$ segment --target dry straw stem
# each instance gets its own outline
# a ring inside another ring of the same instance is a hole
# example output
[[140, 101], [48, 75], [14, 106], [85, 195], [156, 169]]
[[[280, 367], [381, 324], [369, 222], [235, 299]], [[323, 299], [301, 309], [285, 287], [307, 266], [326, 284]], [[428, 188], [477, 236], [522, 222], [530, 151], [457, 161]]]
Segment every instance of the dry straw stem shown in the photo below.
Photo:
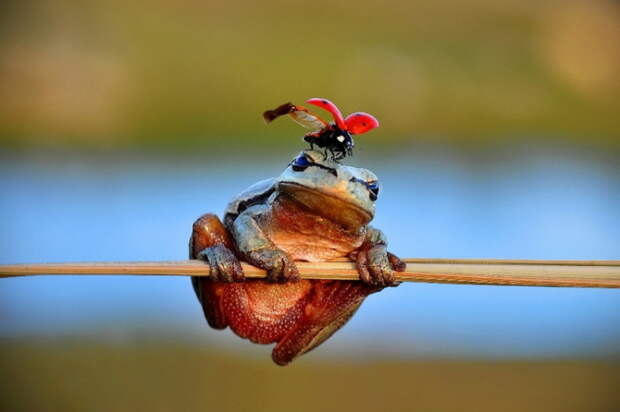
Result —
[[[531, 286], [559, 286], [620, 288], [620, 261], [551, 261], [529, 260], [485, 260], [463, 259], [403, 259], [407, 264], [406, 272], [396, 272], [397, 281], [412, 282]], [[202, 261], [192, 260], [183, 261], [74, 263], [0, 265], [0, 277], [12, 277], [34, 275], [154, 275], [177, 276], [209, 276], [209, 266]], [[359, 280], [355, 263], [344, 259], [325, 262], [296, 262], [303, 279], [339, 280]], [[242, 264], [246, 278], [265, 278], [265, 271], [245, 263]]]

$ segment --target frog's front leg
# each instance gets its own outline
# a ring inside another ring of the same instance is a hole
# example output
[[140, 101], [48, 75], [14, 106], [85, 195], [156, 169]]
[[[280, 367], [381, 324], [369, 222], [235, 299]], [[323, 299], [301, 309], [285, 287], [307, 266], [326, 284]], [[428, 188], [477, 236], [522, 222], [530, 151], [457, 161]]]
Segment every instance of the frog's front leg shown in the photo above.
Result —
[[190, 241], [190, 258], [203, 260], [210, 264], [210, 274], [209, 279], [213, 281], [231, 282], [234, 281], [244, 281], [244, 276], [239, 261], [233, 252], [235, 248], [233, 241], [228, 231], [215, 214], [206, 214], [197, 219], [193, 226]]
[[360, 248], [350, 254], [349, 257], [355, 260], [361, 281], [370, 286], [381, 287], [398, 285], [395, 279], [394, 271], [404, 271], [407, 265], [398, 258], [398, 257], [387, 251], [387, 240], [384, 234], [378, 229], [368, 226], [366, 236], [364, 241]]
[[227, 282], [244, 280], [242, 269], [237, 258], [233, 253], [235, 246], [229, 232], [216, 215], [212, 214], [206, 214], [197, 219], [193, 226], [189, 246], [189, 258], [206, 260], [210, 267], [210, 277], [192, 277], [192, 284], [197, 297], [203, 309], [204, 314], [210, 326], [217, 329], [224, 329], [228, 324], [225, 314], [225, 306], [222, 298], [228, 286], [236, 284]]
[[251, 264], [267, 271], [267, 280], [271, 282], [276, 282], [283, 283], [289, 281], [295, 281], [299, 280], [299, 272], [292, 258], [285, 252], [277, 247], [269, 238], [260, 227], [259, 222], [269, 212], [267, 207], [263, 205], [256, 205], [247, 209], [238, 216], [230, 225], [230, 230], [235, 240], [238, 252], [245, 260]]

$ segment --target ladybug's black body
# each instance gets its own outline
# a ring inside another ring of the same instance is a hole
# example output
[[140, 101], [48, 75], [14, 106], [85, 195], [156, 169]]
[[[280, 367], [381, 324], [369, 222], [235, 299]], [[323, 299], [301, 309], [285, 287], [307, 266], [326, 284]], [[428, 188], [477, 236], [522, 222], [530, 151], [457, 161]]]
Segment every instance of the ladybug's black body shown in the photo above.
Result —
[[303, 139], [310, 144], [311, 149], [313, 149], [315, 145], [329, 152], [334, 160], [340, 160], [348, 156], [352, 155], [352, 151], [354, 146], [354, 140], [349, 132], [341, 129], [334, 125], [330, 125], [330, 127], [325, 128], [321, 131], [305, 135]]

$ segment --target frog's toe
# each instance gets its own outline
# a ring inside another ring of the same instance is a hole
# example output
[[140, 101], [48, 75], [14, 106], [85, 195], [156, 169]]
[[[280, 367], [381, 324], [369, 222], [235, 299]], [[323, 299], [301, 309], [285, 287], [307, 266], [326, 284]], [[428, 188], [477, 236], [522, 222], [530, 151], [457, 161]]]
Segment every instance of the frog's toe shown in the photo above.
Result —
[[254, 265], [264, 269], [267, 271], [267, 280], [270, 282], [284, 283], [288, 281], [295, 281], [299, 279], [299, 273], [295, 264], [291, 258], [284, 252], [278, 249], [261, 249], [248, 253], [248, 260]]
[[244, 276], [243, 271], [239, 262], [235, 255], [227, 248], [223, 245], [216, 245], [205, 249], [198, 254], [198, 258], [206, 261], [210, 266], [210, 280], [223, 282], [244, 281]]
[[372, 281], [368, 267], [368, 258], [367, 249], [362, 249], [357, 252], [356, 258], [356, 265], [359, 275], [360, 279], [363, 283], [367, 285], [371, 285]]
[[356, 265], [362, 282], [370, 286], [381, 287], [397, 285], [394, 272], [385, 245], [379, 244], [362, 248], [357, 255]]
[[284, 268], [284, 262], [280, 259], [276, 259], [270, 264], [267, 270], [267, 281], [275, 283], [282, 283], [285, 281], [283, 276]]
[[404, 272], [406, 269], [406, 263], [400, 259], [400, 258], [393, 254], [389, 252], [386, 254], [388, 255], [388, 259], [392, 267], [392, 269], [398, 272]]
[[284, 279], [284, 283], [290, 281], [295, 282], [300, 279], [300, 275], [298, 270], [294, 261], [287, 256], [283, 260], [283, 270], [281, 275]]
[[278, 263], [272, 269], [268, 270], [267, 276], [267, 280], [273, 283], [284, 283], [286, 282], [283, 265], [282, 263]]
[[299, 280], [299, 273], [296, 266], [292, 260], [288, 256], [284, 255], [278, 257], [273, 264], [272, 268], [268, 270], [267, 279], [272, 282], [283, 283], [290, 281], [295, 281]]

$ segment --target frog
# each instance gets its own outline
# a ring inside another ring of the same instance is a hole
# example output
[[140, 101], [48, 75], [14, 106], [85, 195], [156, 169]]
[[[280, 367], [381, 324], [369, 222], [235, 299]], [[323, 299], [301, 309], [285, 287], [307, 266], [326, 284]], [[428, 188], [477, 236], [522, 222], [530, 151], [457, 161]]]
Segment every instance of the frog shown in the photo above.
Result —
[[[377, 176], [369, 170], [342, 164], [323, 152], [308, 149], [299, 153], [278, 177], [259, 181], [235, 197], [227, 206], [222, 221], [216, 214], [208, 213], [201, 216], [194, 222], [189, 244], [190, 258], [200, 260], [209, 265], [209, 276], [192, 276], [192, 284], [208, 324], [215, 329], [229, 328], [238, 336], [259, 344], [275, 344], [270, 357], [278, 365], [285, 365], [323, 343], [350, 320], [366, 297], [387, 287], [398, 286], [394, 272], [405, 270], [405, 263], [387, 250], [387, 238], [381, 231], [368, 224], [374, 216], [380, 186]], [[323, 280], [301, 279], [295, 261], [317, 262], [338, 259], [354, 260], [360, 280]], [[242, 260], [266, 271], [266, 279], [245, 279], [241, 265]]]

